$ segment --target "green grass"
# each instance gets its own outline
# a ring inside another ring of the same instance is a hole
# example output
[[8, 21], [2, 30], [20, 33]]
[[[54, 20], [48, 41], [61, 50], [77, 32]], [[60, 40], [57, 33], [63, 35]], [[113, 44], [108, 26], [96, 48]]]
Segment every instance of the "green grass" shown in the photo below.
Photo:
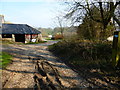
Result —
[[0, 52], [0, 68], [5, 68], [10, 62], [11, 64], [12, 56], [5, 52]]
[[14, 42], [10, 40], [1, 40], [1, 43], [4, 44], [14, 44]]
[[14, 44], [23, 45], [25, 43], [20, 42], [16, 42], [9, 40], [0, 40], [0, 44], [6, 45], [10, 44]]
[[[24, 45], [24, 43], [20, 42], [15, 42], [8, 40], [3, 40], [2, 39], [1, 44], [5, 44], [5, 45], [9, 44], [13, 44]], [[38, 42], [30, 42], [25, 44], [35, 44], [44, 43], [48, 41], [40, 41]]]
[[55, 41], [60, 41], [64, 39], [54, 39], [46, 38], [46, 40]]

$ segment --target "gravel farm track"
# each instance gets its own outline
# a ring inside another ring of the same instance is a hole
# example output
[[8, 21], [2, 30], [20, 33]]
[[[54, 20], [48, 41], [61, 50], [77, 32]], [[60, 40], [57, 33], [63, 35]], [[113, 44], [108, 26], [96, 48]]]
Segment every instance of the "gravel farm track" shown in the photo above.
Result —
[[48, 42], [40, 44], [33, 44], [21, 45], [15, 44], [3, 45], [1, 50], [10, 53], [14, 58], [12, 59], [12, 63], [9, 65], [8, 65], [6, 69], [2, 70], [2, 87], [5, 88], [35, 88], [35, 82], [34, 77], [37, 71], [36, 71], [35, 67], [36, 63], [34, 63], [35, 60], [39, 61], [39, 62], [43, 60], [47, 62], [58, 72], [61, 79], [58, 80], [61, 80], [61, 85], [68, 89], [73, 88], [85, 88], [94, 87], [93, 85], [89, 83], [85, 80], [82, 78], [75, 72], [69, 67], [59, 59], [51, 53], [48, 49], [48, 45], [51, 45], [57, 42], [55, 41], [48, 41]]

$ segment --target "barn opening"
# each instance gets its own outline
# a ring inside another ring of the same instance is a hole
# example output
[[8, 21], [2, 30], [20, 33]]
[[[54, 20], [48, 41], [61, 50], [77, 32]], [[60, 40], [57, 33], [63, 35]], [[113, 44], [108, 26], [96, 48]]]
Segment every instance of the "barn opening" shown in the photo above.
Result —
[[25, 35], [23, 34], [15, 34], [15, 41], [18, 42], [25, 42]]

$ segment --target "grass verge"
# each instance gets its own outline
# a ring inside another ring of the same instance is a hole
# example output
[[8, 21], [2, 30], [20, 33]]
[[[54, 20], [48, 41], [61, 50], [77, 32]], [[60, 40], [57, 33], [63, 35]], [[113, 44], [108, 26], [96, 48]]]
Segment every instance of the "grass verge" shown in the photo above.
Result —
[[0, 44], [6, 45], [10, 44], [14, 44], [23, 45], [25, 43], [20, 42], [16, 42], [9, 40], [0, 40]]
[[11, 63], [12, 57], [12, 56], [5, 52], [0, 52], [0, 68], [6, 68], [7, 65]]
[[46, 43], [48, 41], [41, 41], [39, 42], [30, 42], [25, 44], [35, 44]]
[[[24, 45], [24, 43], [20, 42], [14, 42], [10, 40], [1, 40], [0, 44], [1, 43], [2, 44], [8, 45], [6, 44], [13, 44]], [[25, 44], [35, 44], [44, 43], [48, 41], [40, 41], [38, 42], [30, 42]]]

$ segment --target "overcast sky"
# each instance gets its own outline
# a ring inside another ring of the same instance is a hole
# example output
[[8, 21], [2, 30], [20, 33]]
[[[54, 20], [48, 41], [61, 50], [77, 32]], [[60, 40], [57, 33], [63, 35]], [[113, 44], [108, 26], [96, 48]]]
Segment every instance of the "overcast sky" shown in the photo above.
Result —
[[60, 0], [0, 0], [0, 14], [4, 15], [6, 21], [9, 21], [13, 23], [23, 24], [27, 24], [30, 25], [34, 27], [41, 27], [45, 28], [52, 27], [52, 28], [57, 26], [56, 25], [54, 22], [55, 17], [58, 15], [58, 11], [62, 11], [64, 8], [64, 6], [60, 4], [63, 4], [63, 1], [61, 0], [61, 3]]

